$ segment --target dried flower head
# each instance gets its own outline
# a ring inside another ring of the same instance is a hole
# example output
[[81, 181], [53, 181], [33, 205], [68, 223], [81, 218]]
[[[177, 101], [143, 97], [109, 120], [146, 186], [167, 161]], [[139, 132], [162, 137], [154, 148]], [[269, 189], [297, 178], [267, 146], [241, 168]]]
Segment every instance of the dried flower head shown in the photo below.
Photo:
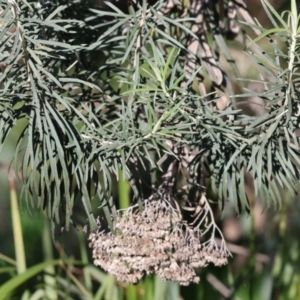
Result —
[[187, 285], [193, 282], [196, 283], [201, 279], [195, 274], [195, 268], [203, 267], [211, 263], [217, 266], [225, 264], [229, 254], [228, 250], [218, 247], [213, 240], [209, 240], [202, 245], [200, 241], [202, 236], [202, 232], [198, 227], [193, 229], [183, 220], [180, 211], [172, 206], [169, 201], [163, 200], [148, 199], [144, 203], [144, 208], [141, 212], [135, 205], [125, 210], [119, 210], [115, 222], [115, 234], [105, 229], [98, 219], [98, 228], [89, 235], [90, 245], [93, 251], [94, 264], [100, 266], [106, 271], [116, 276], [118, 280], [132, 283], [136, 283], [146, 274], [156, 273], [164, 280], [168, 280], [175, 281], [182, 285]]

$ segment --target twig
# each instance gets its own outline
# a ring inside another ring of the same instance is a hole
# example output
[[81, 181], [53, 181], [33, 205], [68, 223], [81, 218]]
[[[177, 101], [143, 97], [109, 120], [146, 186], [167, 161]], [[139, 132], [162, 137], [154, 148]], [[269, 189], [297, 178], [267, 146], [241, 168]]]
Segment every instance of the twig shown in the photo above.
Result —
[[227, 287], [213, 275], [210, 273], [209, 273], [206, 278], [209, 283], [221, 294], [226, 298], [230, 298], [228, 297], [232, 296], [232, 291]]
[[[247, 248], [230, 243], [226, 242], [227, 247], [230, 252], [244, 256], [246, 256], [246, 257], [250, 255], [250, 251]], [[265, 263], [269, 263], [270, 261], [270, 257], [264, 254], [260, 253], [256, 253], [255, 258], [256, 261], [258, 262]], [[215, 240], [218, 245], [221, 245], [222, 240], [218, 238], [215, 239]]]

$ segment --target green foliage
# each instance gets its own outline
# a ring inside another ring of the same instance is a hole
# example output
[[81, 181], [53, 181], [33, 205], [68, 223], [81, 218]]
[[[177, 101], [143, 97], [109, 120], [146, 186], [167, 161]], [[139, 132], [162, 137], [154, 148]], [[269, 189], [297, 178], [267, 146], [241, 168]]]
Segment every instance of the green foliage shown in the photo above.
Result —
[[[51, 220], [69, 229], [74, 203], [81, 200], [92, 229], [96, 227], [91, 202], [97, 198], [110, 223], [116, 214], [116, 205], [112, 196], [115, 178], [128, 181], [132, 190], [133, 200], [142, 203], [154, 194], [197, 212], [198, 204], [206, 192], [207, 178], [223, 209], [226, 200], [232, 201], [239, 212], [250, 207], [245, 190], [245, 172], [250, 173], [254, 182], [255, 194], [260, 196], [266, 207], [281, 205], [280, 188], [287, 189], [291, 196], [296, 193], [299, 179], [299, 138], [297, 134], [300, 112], [298, 85], [299, 77], [299, 18], [295, 0], [291, 1], [291, 10], [279, 15], [267, 0], [262, 1], [264, 8], [274, 27], [268, 30], [257, 24], [247, 24], [262, 33], [251, 42], [256, 51], [247, 53], [262, 70], [261, 82], [265, 91], [261, 94], [250, 92], [239, 95], [233, 95], [227, 78], [219, 64], [218, 51], [219, 47], [227, 61], [231, 60], [220, 25], [213, 21], [216, 11], [214, 5], [203, 5], [203, 11], [197, 11], [197, 5], [192, 1], [185, 17], [181, 16], [184, 6], [175, 6], [164, 14], [159, 12], [163, 7], [163, 0], [151, 7], [146, 4], [131, 6], [128, 15], [107, 1], [108, 8], [94, 6], [79, 0], [68, 3], [56, 0], [42, 4], [36, 1], [1, 1], [1, 19], [0, 34], [1, 44], [0, 65], [2, 72], [0, 76], [0, 148], [4, 144], [16, 125], [23, 125], [17, 141], [14, 164], [24, 183], [24, 192], [29, 199], [33, 197]], [[261, 116], [250, 116], [237, 109], [233, 99], [256, 96], [264, 100], [265, 110]], [[266, 53], [256, 43], [261, 39], [267, 39], [273, 48]], [[211, 32], [205, 32], [203, 24], [196, 23], [200, 15], [205, 19]], [[189, 48], [194, 40], [200, 45], [200, 55]], [[211, 83], [211, 89], [203, 89], [203, 78]], [[285, 44], [288, 50], [287, 54], [280, 49], [279, 43]], [[152, 172], [150, 181], [140, 174]], [[214, 38], [215, 47], [209, 43], [209, 35]], [[225, 98], [227, 103], [223, 107], [219, 105]]]

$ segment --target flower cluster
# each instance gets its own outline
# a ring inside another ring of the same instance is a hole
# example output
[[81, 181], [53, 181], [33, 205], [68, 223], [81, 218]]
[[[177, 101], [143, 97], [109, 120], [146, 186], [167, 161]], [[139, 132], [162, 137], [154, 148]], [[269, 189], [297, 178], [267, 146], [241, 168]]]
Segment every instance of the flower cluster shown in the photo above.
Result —
[[90, 245], [93, 249], [94, 264], [100, 266], [106, 271], [116, 276], [119, 281], [136, 283], [146, 274], [156, 273], [164, 280], [168, 280], [175, 281], [182, 285], [187, 285], [193, 282], [197, 283], [200, 279], [195, 272], [195, 268], [203, 267], [210, 263], [220, 266], [227, 263], [228, 251], [218, 247], [216, 244], [210, 243], [201, 244], [200, 241], [202, 234], [199, 228], [191, 228], [181, 217], [181, 213], [168, 202], [160, 200], [148, 200], [144, 201], [145, 207], [141, 212], [136, 205], [120, 212], [119, 210], [115, 222], [115, 234], [105, 229], [98, 219], [98, 228], [89, 235]]

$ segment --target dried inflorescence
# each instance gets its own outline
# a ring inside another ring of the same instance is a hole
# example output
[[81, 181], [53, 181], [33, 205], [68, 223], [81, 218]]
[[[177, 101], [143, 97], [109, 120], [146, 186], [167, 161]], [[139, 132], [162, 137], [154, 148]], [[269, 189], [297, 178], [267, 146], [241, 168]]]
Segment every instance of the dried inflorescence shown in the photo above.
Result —
[[156, 273], [164, 280], [168, 280], [175, 281], [182, 285], [187, 285], [192, 282], [196, 283], [200, 280], [193, 269], [206, 266], [209, 262], [219, 266], [226, 263], [229, 253], [226, 248], [221, 248], [210, 241], [202, 245], [200, 242], [201, 232], [200, 228], [190, 228], [186, 222], [182, 220], [180, 212], [166, 201], [158, 200], [146, 200], [144, 209], [141, 211], [134, 207], [118, 212], [115, 222], [115, 234], [107, 230], [102, 226], [100, 221], [98, 221], [98, 229], [90, 234], [90, 245], [93, 249], [94, 264], [100, 266], [106, 271], [116, 276], [118, 280], [132, 283], [136, 283], [146, 274]]

